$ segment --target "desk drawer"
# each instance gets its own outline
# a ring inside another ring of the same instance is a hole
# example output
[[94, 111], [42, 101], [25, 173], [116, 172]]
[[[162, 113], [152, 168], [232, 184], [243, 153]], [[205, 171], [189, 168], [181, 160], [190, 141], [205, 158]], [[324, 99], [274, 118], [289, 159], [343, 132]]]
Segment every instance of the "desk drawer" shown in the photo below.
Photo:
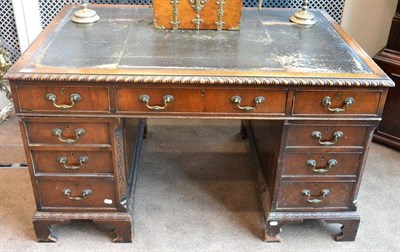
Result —
[[31, 151], [35, 173], [65, 173], [74, 174], [97, 173], [102, 173], [113, 174], [113, 166], [112, 151], [66, 151], [56, 150], [54, 151]]
[[[322, 208], [348, 208], [350, 204], [350, 198], [354, 184], [354, 182], [339, 181], [341, 182], [281, 182], [281, 187], [278, 198], [277, 207], [279, 209], [285, 208], [296, 209], [296, 208], [301, 209], [307, 208], [308, 210], [315, 209], [316, 212]], [[315, 200], [315, 204], [311, 202]]]
[[77, 179], [73, 181], [65, 181], [61, 180], [43, 180], [36, 182], [39, 190], [41, 207], [48, 208], [50, 207], [59, 208], [71, 207], [76, 208], [82, 207], [87, 208], [116, 208], [115, 192], [114, 187], [114, 183], [112, 180], [106, 181]]
[[64, 145], [87, 144], [111, 144], [111, 140], [109, 123], [105, 122], [99, 122], [95, 121], [89, 122], [71, 122], [67, 120], [62, 121], [25, 121], [25, 125], [29, 143], [34, 144], [57, 144]]
[[284, 115], [286, 111], [287, 93], [286, 89], [267, 90], [263, 89], [247, 88], [226, 89], [218, 88], [194, 89], [154, 88], [117, 88], [117, 108], [119, 112], [129, 112], [135, 113], [158, 112], [164, 113], [175, 112], [194, 112], [217, 113], [266, 113], [280, 115]]
[[356, 176], [358, 171], [359, 163], [362, 153], [358, 152], [354, 153], [350, 153], [330, 152], [326, 153], [316, 152], [307, 152], [305, 153], [291, 153], [287, 154], [284, 160], [283, 167], [283, 176], [314, 176], [318, 175], [331, 176]]
[[155, 88], [117, 88], [117, 110], [120, 112], [144, 113], [155, 112], [169, 113], [170, 112], [200, 112], [204, 110], [203, 98], [201, 89], [193, 89]]
[[311, 91], [301, 90], [297, 90], [294, 97], [292, 115], [329, 115], [338, 116], [349, 115], [349, 116], [357, 114], [375, 116], [379, 113], [379, 106], [382, 96], [382, 91], [365, 91], [333, 90], [329, 91], [321, 90]]
[[299, 146], [322, 147], [363, 147], [367, 134], [370, 130], [368, 126], [360, 125], [341, 125], [337, 124], [325, 125], [320, 125], [306, 124], [302, 125], [290, 125], [288, 133], [287, 146]]
[[75, 112], [106, 112], [110, 111], [108, 92], [108, 87], [81, 87], [73, 86], [75, 87], [51, 86], [31, 86], [16, 86], [20, 110], [24, 112], [58, 112], [62, 111], [62, 113]]
[[208, 112], [237, 113], [264, 113], [284, 115], [286, 110], [287, 90], [274, 90], [256, 89], [214, 89], [206, 90], [205, 98], [206, 110]]

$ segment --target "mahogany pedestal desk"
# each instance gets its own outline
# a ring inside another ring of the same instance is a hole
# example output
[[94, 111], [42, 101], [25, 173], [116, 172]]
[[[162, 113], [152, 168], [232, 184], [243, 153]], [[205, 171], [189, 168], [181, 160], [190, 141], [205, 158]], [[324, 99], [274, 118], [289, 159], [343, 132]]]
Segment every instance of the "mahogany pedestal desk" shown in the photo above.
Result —
[[86, 25], [73, 24], [69, 19], [75, 9], [67, 5], [9, 71], [6, 77], [10, 82], [24, 142], [37, 208], [33, 218], [34, 228], [39, 241], [56, 241], [51, 235], [51, 225], [65, 223], [74, 219], [88, 219], [101, 223], [109, 223], [115, 227], [115, 242], [132, 242], [132, 221], [130, 213], [133, 198], [140, 144], [145, 132], [145, 118], [242, 119], [241, 135], [248, 138], [258, 157], [262, 204], [265, 212], [265, 241], [277, 241], [281, 225], [300, 222], [306, 219], [319, 219], [343, 224], [342, 233], [335, 236], [338, 241], [355, 240], [360, 218], [356, 210], [357, 196], [373, 131], [379, 123], [388, 88], [394, 84], [344, 31], [324, 13], [316, 11], [317, 25], [305, 27], [290, 23], [289, 18], [295, 10], [243, 9], [241, 31], [169, 31], [152, 27], [152, 11], [147, 7], [114, 5], [110, 6], [93, 6], [101, 18], [97, 23]]

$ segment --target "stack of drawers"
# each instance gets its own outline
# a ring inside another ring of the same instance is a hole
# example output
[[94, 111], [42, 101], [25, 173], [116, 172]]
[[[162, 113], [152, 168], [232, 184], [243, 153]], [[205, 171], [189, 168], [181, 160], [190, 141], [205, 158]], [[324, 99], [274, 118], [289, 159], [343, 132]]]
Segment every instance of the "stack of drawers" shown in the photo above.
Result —
[[[311, 91], [299, 89], [294, 92], [292, 111], [292, 115], [314, 117], [316, 120], [289, 121], [285, 123], [287, 135], [283, 137], [285, 149], [281, 159], [282, 166], [280, 180], [280, 189], [275, 210], [306, 211], [329, 211], [352, 210], [356, 209], [355, 203], [357, 195], [359, 177], [360, 177], [366, 151], [365, 147], [371, 139], [371, 133], [376, 126], [376, 122], [354, 120], [355, 117], [378, 117], [379, 107], [383, 93], [379, 90], [373, 91], [357, 92], [349, 90], [321, 90]], [[316, 119], [327, 118], [322, 122]]]
[[382, 110], [382, 103], [385, 94], [380, 90], [329, 89], [307, 90], [303, 88], [294, 88], [289, 94], [288, 103], [291, 119], [281, 121], [250, 121], [245, 123], [255, 147], [260, 164], [260, 179], [265, 191], [263, 198], [267, 227], [265, 239], [269, 241], [277, 241], [281, 226], [286, 224], [300, 222], [306, 219], [320, 219], [328, 221], [341, 223], [345, 226], [340, 235], [336, 236], [336, 240], [354, 240], [359, 222], [359, 216], [356, 211], [357, 196], [369, 146], [374, 128], [377, 126]]
[[[38, 211], [34, 218], [35, 229], [39, 240], [44, 241], [54, 241], [51, 233], [43, 231], [44, 219], [49, 218], [48, 212], [58, 213], [65, 217], [65, 221], [72, 219], [85, 219], [118, 220], [122, 215], [115, 215], [119, 213], [125, 214], [122, 219], [130, 224], [131, 220], [128, 212], [128, 187], [127, 178], [129, 172], [127, 168], [128, 161], [126, 155], [125, 121], [120, 119], [101, 117], [110, 113], [109, 92], [107, 87], [91, 87], [39, 86], [21, 85], [16, 87], [16, 91], [18, 98], [17, 110], [21, 111], [20, 122], [22, 135], [25, 140], [26, 149], [36, 201]], [[117, 238], [121, 241], [131, 241], [131, 234]], [[59, 222], [55, 220], [48, 226]], [[33, 95], [38, 99], [29, 99]], [[92, 117], [85, 117], [88, 112]], [[98, 118], [92, 118], [97, 114]]]
[[353, 203], [355, 185], [364, 153], [363, 144], [369, 137], [369, 125], [359, 124], [346, 124], [346, 122], [341, 122], [326, 124], [322, 124], [317, 121], [307, 121], [305, 122], [290, 122], [286, 125], [288, 128], [286, 155], [283, 159], [283, 165], [280, 188], [276, 210], [307, 211], [324, 211], [355, 210]]
[[44, 211], [116, 211], [118, 207], [114, 173], [114, 153], [112, 152], [114, 143], [112, 130], [117, 122], [108, 120], [51, 118], [47, 120], [25, 117], [22, 121], [29, 147], [34, 181], [37, 187], [39, 199], [38, 204], [38, 209]]

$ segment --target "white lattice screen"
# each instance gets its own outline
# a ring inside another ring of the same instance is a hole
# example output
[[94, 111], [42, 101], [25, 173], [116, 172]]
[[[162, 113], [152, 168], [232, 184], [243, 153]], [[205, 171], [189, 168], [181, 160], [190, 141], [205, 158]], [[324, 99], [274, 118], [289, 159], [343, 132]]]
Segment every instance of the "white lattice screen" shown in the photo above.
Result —
[[[308, 1], [310, 9], [322, 9], [326, 10], [329, 15], [338, 23], [341, 23], [345, 0], [310, 0]], [[284, 8], [300, 8], [302, 4], [303, 0], [263, 0], [263, 7]], [[257, 6], [258, 0], [243, 0], [243, 6], [254, 7], [252, 6]]]
[[[40, 11], [41, 17], [42, 27], [45, 27], [54, 17], [63, 6], [67, 4], [75, 3], [79, 3], [79, 0], [61, 0], [57, 1], [47, 0], [39, 0]], [[341, 22], [344, 4], [345, 0], [310, 0], [309, 3], [310, 8], [319, 9], [324, 9], [339, 23]], [[263, 7], [291, 8], [300, 8], [303, 0], [263, 0]], [[151, 0], [89, 0], [90, 3], [107, 4], [139, 4], [148, 5]], [[253, 7], [258, 6], [258, 0], [243, 0], [243, 7]]]
[[5, 48], [11, 55], [11, 61], [14, 62], [17, 60], [20, 55], [20, 48], [15, 19], [12, 2], [12, 0], [0, 0], [0, 38]]

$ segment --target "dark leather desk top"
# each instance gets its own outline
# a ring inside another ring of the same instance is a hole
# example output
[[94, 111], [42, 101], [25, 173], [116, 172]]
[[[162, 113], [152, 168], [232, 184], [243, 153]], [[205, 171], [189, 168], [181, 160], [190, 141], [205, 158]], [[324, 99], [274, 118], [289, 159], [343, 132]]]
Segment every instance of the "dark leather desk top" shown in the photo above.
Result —
[[[357, 85], [356, 78], [361, 86], [391, 86], [392, 82], [382, 73], [362, 50], [343, 34], [336, 24], [319, 12], [315, 12], [318, 23], [311, 27], [305, 27], [291, 23], [289, 19], [294, 10], [263, 9], [260, 13], [257, 9], [243, 9], [241, 31], [191, 31], [185, 30], [173, 31], [157, 29], [152, 26], [152, 10], [144, 7], [120, 6], [92, 6], [102, 18], [97, 23], [86, 25], [74, 24], [69, 19], [75, 8], [67, 7], [61, 14], [56, 26], [48, 27], [47, 34], [42, 35], [30, 51], [26, 53], [20, 63], [11, 69], [7, 77], [11, 79], [28, 78], [37, 79], [40, 74], [94, 75], [165, 76], [222, 76], [237, 77], [252, 84], [277, 78], [284, 84], [307, 84], [315, 84], [332, 85]], [[284, 78], [294, 78], [285, 83]], [[325, 78], [320, 84], [318, 78]]]

